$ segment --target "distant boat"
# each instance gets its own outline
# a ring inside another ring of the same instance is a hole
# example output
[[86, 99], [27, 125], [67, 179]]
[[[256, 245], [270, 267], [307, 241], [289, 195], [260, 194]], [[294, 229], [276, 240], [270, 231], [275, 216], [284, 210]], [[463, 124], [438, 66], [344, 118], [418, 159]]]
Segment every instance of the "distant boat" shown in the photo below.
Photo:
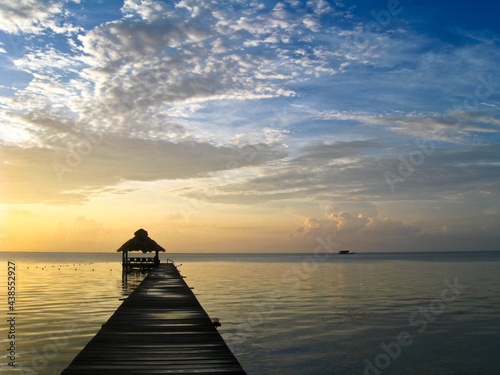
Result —
[[338, 254], [343, 254], [341, 255], [350, 254], [355, 254], [353, 253], [348, 250], [340, 250]]

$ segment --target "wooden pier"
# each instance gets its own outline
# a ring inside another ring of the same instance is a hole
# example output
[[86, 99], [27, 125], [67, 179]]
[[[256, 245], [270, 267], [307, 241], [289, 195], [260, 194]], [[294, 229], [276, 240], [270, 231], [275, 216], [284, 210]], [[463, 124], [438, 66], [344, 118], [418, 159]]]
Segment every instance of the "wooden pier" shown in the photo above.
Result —
[[218, 332], [213, 323], [179, 273], [174, 264], [170, 263], [160, 265], [153, 269], [110, 318], [96, 335], [60, 375], [158, 374], [246, 374]]

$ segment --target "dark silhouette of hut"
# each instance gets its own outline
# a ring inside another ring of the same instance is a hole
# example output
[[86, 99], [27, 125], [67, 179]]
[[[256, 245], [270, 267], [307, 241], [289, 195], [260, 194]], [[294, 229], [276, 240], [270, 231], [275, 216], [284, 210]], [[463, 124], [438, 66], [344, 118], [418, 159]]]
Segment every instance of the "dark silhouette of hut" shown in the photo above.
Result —
[[[165, 252], [165, 249], [159, 245], [152, 239], [148, 236], [148, 232], [143, 229], [139, 229], [134, 233], [134, 237], [123, 244], [117, 251], [122, 253], [122, 267], [126, 270], [131, 268], [150, 269], [158, 266], [160, 262], [159, 257], [159, 252]], [[154, 257], [129, 257], [129, 253], [134, 251], [141, 251], [144, 253], [155, 253]]]

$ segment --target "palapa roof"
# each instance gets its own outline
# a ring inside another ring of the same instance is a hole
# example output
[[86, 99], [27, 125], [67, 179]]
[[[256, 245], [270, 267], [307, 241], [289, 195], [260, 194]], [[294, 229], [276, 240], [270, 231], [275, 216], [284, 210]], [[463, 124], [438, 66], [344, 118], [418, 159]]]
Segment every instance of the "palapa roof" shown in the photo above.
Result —
[[155, 241], [148, 237], [148, 232], [143, 229], [138, 229], [134, 234], [135, 237], [131, 239], [126, 242], [117, 250], [118, 252], [129, 251], [134, 251], [151, 252], [155, 251], [165, 252], [165, 249], [156, 243]]

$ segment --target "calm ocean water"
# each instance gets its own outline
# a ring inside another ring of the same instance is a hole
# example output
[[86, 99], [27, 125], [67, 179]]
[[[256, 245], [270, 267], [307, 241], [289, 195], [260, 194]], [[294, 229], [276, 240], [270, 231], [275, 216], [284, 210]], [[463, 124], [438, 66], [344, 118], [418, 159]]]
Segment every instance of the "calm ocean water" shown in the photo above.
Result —
[[[371, 374], [475, 374], [500, 374], [500, 252], [477, 252], [473, 253], [420, 253], [332, 255], [319, 259], [310, 254], [168, 254], [179, 266], [209, 316], [221, 318], [222, 326], [219, 330], [248, 374]], [[72, 253], [5, 253], [0, 253], [0, 269], [5, 285], [0, 311], [2, 321], [0, 335], [2, 354], [0, 371], [10, 374], [58, 374], [65, 368], [112, 314], [124, 298], [141, 280], [140, 276], [129, 278], [129, 285], [122, 285], [120, 254]], [[8, 365], [9, 334], [7, 290], [8, 260], [16, 264], [15, 369]]]

